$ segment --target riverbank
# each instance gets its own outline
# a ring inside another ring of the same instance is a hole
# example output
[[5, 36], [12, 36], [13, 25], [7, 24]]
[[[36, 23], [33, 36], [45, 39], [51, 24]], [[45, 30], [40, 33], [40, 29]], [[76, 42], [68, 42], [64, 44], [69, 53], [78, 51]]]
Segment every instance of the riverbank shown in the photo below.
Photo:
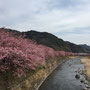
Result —
[[60, 65], [51, 73], [49, 77], [47, 77], [47, 78], [42, 84], [39, 89], [40, 90], [89, 90], [88, 80], [87, 82], [85, 75], [83, 74], [84, 68], [84, 64], [81, 63], [81, 61], [82, 57], [78, 57], [76, 58], [74, 57], [66, 61]]
[[89, 82], [90, 85], [90, 58], [86, 57], [84, 57], [81, 61], [85, 66], [85, 73]]
[[43, 82], [44, 80], [45, 82], [45, 78], [46, 79], [49, 74], [50, 76], [50, 72], [51, 74], [55, 68], [62, 63], [68, 59], [70, 58], [68, 57], [63, 57], [59, 56], [61, 57], [57, 57], [53, 59], [50, 59], [46, 60], [45, 64], [44, 64], [43, 68], [41, 68], [37, 71], [36, 69], [35, 73], [30, 76], [28, 76], [28, 78], [26, 80], [24, 79], [23, 83], [22, 83], [18, 85], [16, 85], [16, 87], [10, 90], [38, 90], [38, 89]]
[[37, 90], [38, 88], [49, 74], [53, 72], [53, 69], [54, 71], [56, 67], [65, 61], [66, 61], [70, 58], [68, 57], [63, 57], [59, 56], [61, 57], [57, 57], [53, 59], [50, 59], [46, 60], [46, 61], [42, 66], [38, 68], [34, 71], [30, 71], [30, 72], [26, 74], [26, 77], [19, 78], [11, 76], [12, 75], [8, 73], [7, 75], [1, 75], [0, 73], [0, 90]]

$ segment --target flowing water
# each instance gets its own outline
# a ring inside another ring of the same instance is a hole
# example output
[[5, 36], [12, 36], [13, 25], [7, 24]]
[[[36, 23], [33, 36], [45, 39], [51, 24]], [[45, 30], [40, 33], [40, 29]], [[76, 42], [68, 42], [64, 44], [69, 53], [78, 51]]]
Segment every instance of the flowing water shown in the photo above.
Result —
[[[65, 62], [56, 69], [44, 82], [40, 87], [39, 90], [84, 90], [85, 86], [85, 84], [80, 82], [82, 81], [80, 80], [84, 80], [84, 82], [88, 83], [88, 80], [87, 82], [86, 78], [84, 74], [80, 74], [79, 71], [83, 71], [84, 69], [84, 65], [80, 63], [81, 58], [74, 58], [76, 59], [71, 59]], [[75, 78], [75, 77], [77, 74], [81, 77], [78, 79]]]

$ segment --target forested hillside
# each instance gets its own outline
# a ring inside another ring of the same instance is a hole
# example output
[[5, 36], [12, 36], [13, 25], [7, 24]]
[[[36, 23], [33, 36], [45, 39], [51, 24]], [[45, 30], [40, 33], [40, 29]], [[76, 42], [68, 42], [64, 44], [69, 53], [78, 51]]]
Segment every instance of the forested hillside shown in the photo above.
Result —
[[13, 36], [20, 35], [24, 35], [24, 37], [34, 41], [38, 44], [40, 44], [53, 48], [55, 50], [61, 50], [71, 52], [77, 53], [81, 52], [85, 53], [83, 52], [88, 52], [89, 54], [90, 50], [90, 46], [86, 45], [79, 45], [72, 43], [68, 41], [64, 41], [63, 39], [59, 38], [52, 34], [47, 32], [39, 32], [32, 30], [24, 32], [20, 32], [16, 30], [9, 29], [3, 28], [3, 30], [5, 30], [7, 32], [13, 32]]

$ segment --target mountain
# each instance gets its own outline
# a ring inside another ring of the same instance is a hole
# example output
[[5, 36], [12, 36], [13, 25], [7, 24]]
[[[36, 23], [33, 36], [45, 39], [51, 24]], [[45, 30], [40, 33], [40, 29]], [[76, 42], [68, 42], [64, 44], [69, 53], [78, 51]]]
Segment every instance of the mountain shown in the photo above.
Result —
[[27, 36], [25, 37], [33, 40], [37, 42], [37, 44], [42, 44], [52, 48], [56, 50], [60, 50], [71, 51], [70, 48], [69, 49], [65, 42], [61, 39], [60, 39], [52, 34], [46, 32], [42, 32], [32, 31], [33, 30], [26, 32], [23, 33]]
[[38, 32], [33, 30], [25, 32], [20, 32], [16, 30], [8, 29], [4, 28], [0, 28], [1, 31], [1, 29], [6, 31], [7, 32], [12, 32], [14, 36], [17, 35], [24, 35], [25, 33], [25, 38], [27, 38], [37, 42], [37, 44], [40, 44], [45, 45], [54, 49], [55, 50], [64, 50], [65, 51], [77, 53], [82, 52], [82, 53], [86, 52], [90, 52], [90, 50], [89, 46], [83, 45], [77, 45], [73, 43], [67, 41], [63, 41], [65, 40], [59, 38], [52, 34], [47, 32]]
[[86, 52], [86, 49], [82, 47], [80, 46], [82, 45], [79, 45], [69, 42], [66, 41], [66, 42], [70, 48], [72, 52], [76, 53], [79, 52], [84, 52], [82, 53]]
[[83, 45], [79, 45], [86, 50], [86, 52], [90, 53], [90, 46], [89, 46], [85, 44], [81, 44]]
[[44, 32], [39, 32], [31, 30], [32, 31], [22, 32], [27, 35], [26, 36], [25, 38], [27, 38], [31, 39], [35, 41], [39, 44], [42, 44], [52, 48], [56, 50], [62, 50], [76, 53], [81, 52], [86, 52], [86, 50], [82, 47], [79, 45], [77, 45], [73, 43], [65, 41], [61, 39], [50, 33]]

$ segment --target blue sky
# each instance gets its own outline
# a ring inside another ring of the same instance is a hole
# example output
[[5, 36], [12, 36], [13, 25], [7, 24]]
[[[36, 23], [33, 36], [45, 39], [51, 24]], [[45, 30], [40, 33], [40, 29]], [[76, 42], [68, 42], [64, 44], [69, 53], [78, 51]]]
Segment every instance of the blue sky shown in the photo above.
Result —
[[43, 32], [43, 31], [52, 33], [61, 38], [62, 38], [67, 41], [67, 40], [73, 42], [77, 44], [86, 44], [90, 45], [90, 10], [90, 0], [0, 0], [0, 27], [5, 27], [22, 31], [35, 30]]

